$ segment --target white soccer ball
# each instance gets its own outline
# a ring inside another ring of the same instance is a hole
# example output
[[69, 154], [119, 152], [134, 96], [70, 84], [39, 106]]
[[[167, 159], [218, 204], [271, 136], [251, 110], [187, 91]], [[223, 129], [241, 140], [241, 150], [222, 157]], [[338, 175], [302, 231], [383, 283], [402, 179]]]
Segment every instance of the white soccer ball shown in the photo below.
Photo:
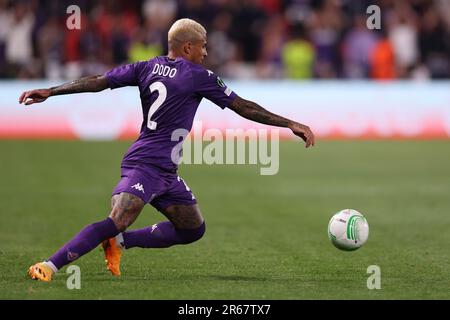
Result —
[[367, 241], [369, 234], [369, 226], [365, 217], [358, 211], [351, 209], [344, 209], [335, 214], [330, 220], [328, 226], [328, 236], [333, 245], [339, 249], [346, 251], [352, 251], [358, 249]]

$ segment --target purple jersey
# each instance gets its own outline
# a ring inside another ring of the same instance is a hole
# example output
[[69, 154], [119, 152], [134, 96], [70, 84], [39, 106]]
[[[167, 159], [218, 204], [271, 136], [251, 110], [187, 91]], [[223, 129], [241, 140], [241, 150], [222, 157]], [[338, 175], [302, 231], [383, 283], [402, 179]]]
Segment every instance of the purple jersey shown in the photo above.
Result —
[[196, 111], [203, 97], [207, 98], [223, 109], [228, 106], [235, 99], [236, 94], [226, 87], [222, 80], [212, 72], [199, 65], [190, 62], [182, 58], [171, 60], [165, 56], [160, 56], [147, 61], [117, 67], [105, 74], [111, 89], [127, 86], [139, 86], [143, 117], [143, 121], [139, 137], [133, 144], [124, 156], [123, 164], [151, 164], [169, 171], [176, 171], [178, 165], [171, 160], [172, 150], [180, 141], [172, 141], [172, 133], [178, 129], [184, 129], [190, 132]]

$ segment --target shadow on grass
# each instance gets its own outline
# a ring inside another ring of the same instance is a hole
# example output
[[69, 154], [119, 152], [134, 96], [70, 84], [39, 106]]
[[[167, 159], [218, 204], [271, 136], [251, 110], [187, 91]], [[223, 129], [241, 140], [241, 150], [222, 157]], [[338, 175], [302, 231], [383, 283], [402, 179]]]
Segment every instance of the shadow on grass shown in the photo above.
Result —
[[209, 275], [205, 277], [216, 280], [229, 281], [267, 281], [271, 279], [264, 277], [262, 277], [244, 276], [238, 275]]
[[261, 281], [269, 281], [273, 279], [264, 277], [260, 277], [237, 275], [183, 275], [179, 274], [171, 276], [166, 274], [164, 275], [151, 275], [147, 274], [137, 275], [122, 275], [121, 277], [107, 276], [100, 274], [93, 274], [90, 276], [85, 278], [86, 280], [98, 282], [122, 281], [135, 281], [139, 282], [144, 281], [177, 281], [184, 280], [182, 281], [203, 280], [208, 279], [208, 280], [231, 281], [246, 281], [250, 282]]

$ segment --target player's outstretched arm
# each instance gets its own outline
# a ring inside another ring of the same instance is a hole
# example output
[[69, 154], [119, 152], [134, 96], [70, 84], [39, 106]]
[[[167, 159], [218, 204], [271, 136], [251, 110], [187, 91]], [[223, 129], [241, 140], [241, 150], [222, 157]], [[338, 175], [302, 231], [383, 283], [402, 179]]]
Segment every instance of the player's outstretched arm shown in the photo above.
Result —
[[46, 89], [39, 89], [27, 91], [23, 92], [19, 98], [19, 103], [25, 103], [25, 105], [30, 105], [34, 103], [39, 103], [45, 101], [48, 97], [52, 96], [85, 92], [98, 92], [108, 88], [108, 82], [105, 76], [101, 75], [96, 75], [94, 76], [89, 76], [81, 78], [77, 80], [54, 87]]
[[263, 108], [256, 103], [248, 100], [243, 99], [238, 96], [229, 106], [230, 109], [234, 111], [238, 114], [247, 119], [255, 121], [261, 123], [280, 127], [284, 127], [288, 128], [292, 130], [294, 134], [298, 136], [304, 140], [306, 144], [306, 148], [314, 146], [315, 142], [315, 138], [313, 133], [309, 127], [307, 126], [291, 120], [272, 113]]

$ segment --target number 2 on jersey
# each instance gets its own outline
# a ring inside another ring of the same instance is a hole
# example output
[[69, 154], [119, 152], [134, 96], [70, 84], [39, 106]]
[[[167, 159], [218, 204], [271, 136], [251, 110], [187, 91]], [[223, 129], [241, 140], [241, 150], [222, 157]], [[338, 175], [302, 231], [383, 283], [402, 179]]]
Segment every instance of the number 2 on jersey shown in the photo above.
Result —
[[151, 130], [156, 130], [157, 126], [157, 122], [151, 120], [151, 119], [153, 115], [164, 102], [166, 100], [167, 96], [167, 90], [165, 85], [161, 82], [154, 82], [149, 86], [151, 93], [158, 90], [158, 95], [157, 99], [153, 102], [149, 110], [147, 123], [147, 127]]

